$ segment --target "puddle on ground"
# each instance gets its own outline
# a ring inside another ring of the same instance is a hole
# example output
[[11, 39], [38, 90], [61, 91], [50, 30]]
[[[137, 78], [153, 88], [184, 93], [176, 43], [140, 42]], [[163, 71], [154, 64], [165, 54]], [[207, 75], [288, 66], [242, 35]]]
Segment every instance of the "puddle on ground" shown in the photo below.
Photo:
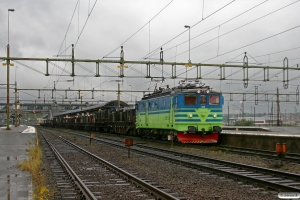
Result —
[[31, 177], [31, 175], [27, 173], [23, 173], [25, 174], [9, 174], [4, 176], [0, 176], [0, 179], [5, 179], [10, 180], [12, 178], [29, 177]]
[[14, 156], [0, 157], [0, 161], [12, 161], [19, 160], [17, 161], [23, 160], [25, 160], [23, 159], [27, 157], [24, 155], [17, 155], [19, 156]]

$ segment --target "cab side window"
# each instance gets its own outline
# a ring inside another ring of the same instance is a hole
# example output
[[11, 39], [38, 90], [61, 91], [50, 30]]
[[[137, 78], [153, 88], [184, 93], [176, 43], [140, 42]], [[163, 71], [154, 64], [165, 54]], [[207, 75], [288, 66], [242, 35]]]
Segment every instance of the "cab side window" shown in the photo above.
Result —
[[209, 100], [209, 104], [212, 105], [219, 105], [220, 101], [219, 96], [217, 95], [210, 95]]

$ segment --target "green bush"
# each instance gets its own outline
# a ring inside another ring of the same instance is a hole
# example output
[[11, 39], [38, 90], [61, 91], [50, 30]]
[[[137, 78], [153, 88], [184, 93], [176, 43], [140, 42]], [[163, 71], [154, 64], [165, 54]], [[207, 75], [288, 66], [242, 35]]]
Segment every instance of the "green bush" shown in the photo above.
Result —
[[235, 126], [254, 126], [254, 122], [252, 121], [250, 121], [243, 119], [241, 120], [236, 121]]

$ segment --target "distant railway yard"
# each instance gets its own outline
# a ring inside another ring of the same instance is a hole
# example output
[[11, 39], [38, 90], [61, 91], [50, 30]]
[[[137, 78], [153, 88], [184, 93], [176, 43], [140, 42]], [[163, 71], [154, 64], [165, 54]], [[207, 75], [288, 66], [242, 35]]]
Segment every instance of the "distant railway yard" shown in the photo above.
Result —
[[[275, 151], [260, 151], [256, 149], [248, 149], [214, 144], [214, 145], [185, 144], [166, 141], [149, 140], [133, 137], [133, 146], [129, 148], [124, 144], [124, 140], [130, 138], [125, 135], [110, 134], [90, 131], [77, 131], [70, 129], [46, 128], [38, 127], [38, 135], [43, 152], [43, 168], [47, 176], [47, 183], [54, 193], [54, 199], [64, 199], [68, 198], [79, 199], [85, 198], [90, 199], [278, 199], [278, 192], [300, 192], [300, 155], [295, 153], [287, 154], [283, 161], [283, 166]], [[93, 134], [94, 138], [90, 139]], [[51, 152], [59, 154], [55, 155]]]

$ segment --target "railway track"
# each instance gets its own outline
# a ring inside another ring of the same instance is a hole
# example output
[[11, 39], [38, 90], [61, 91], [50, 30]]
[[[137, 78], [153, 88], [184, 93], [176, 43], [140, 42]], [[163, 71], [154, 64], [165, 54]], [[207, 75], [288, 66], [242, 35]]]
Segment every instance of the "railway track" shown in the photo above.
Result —
[[[300, 192], [300, 175], [296, 174], [290, 173], [254, 166], [231, 162], [223, 160], [219, 160], [201, 156], [187, 154], [174, 151], [168, 150], [142, 145], [136, 145], [131, 148], [132, 151], [134, 151], [151, 156], [170, 161], [170, 162], [197, 169], [238, 180], [268, 188], [273, 190], [280, 191], [296, 192]], [[96, 141], [108, 144], [115, 146], [119, 148], [126, 148], [122, 142], [114, 140], [101, 138], [95, 138]], [[72, 133], [79, 136], [88, 137], [88, 136], [77, 133]]]
[[[260, 157], [274, 160], [278, 160], [279, 159], [275, 151], [271, 151], [265, 150], [255, 149], [238, 147], [228, 146], [222, 145], [218, 147], [219, 149], [219, 150], [232, 152], [233, 153], [244, 155], [256, 156], [260, 156]], [[285, 162], [291, 162], [300, 164], [300, 154], [291, 153], [287, 153], [284, 159]]]
[[[68, 174], [63, 166], [56, 157], [51, 148], [47, 142], [47, 141], [43, 136], [44, 140], [40, 140], [40, 142], [43, 146], [43, 150], [50, 168], [51, 173], [50, 171], [46, 172], [52, 177], [52, 181], [54, 181], [55, 182], [57, 187], [57, 191], [52, 191], [54, 194], [53, 198], [58, 199], [80, 199], [79, 197], [81, 196], [80, 191], [74, 186], [74, 182], [73, 181]], [[43, 144], [45, 143], [46, 145]]]
[[[206, 149], [210, 147], [214, 147], [221, 151], [228, 152], [241, 155], [256, 156], [270, 160], [274, 160], [276, 161], [280, 160], [277, 155], [275, 151], [270, 151], [266, 150], [254, 149], [238, 147], [222, 145], [212, 144], [204, 146], [200, 146], [197, 144], [190, 144], [176, 143], [176, 146], [188, 147], [187, 146], [195, 148], [204, 148]], [[299, 164], [300, 164], [300, 154], [290, 153], [287, 152], [286, 156], [283, 158], [284, 162]], [[152, 140], [150, 139], [151, 142], [153, 142], [168, 145], [170, 144], [170, 141], [166, 141]], [[139, 137], [131, 137], [134, 138], [140, 139]], [[65, 133], [65, 130], [61, 130], [64, 131]]]
[[[246, 148], [238, 147], [222, 145], [215, 144], [211, 144], [204, 146], [203, 145], [199, 146], [199, 144], [191, 144], [177, 143], [176, 141], [176, 146], [187, 147], [199, 148], [202, 149], [202, 148], [206, 149], [212, 147], [216, 148], [224, 152], [228, 152], [241, 155], [256, 156], [270, 160], [279, 161], [280, 159], [277, 155], [275, 151], [271, 151], [265, 150]], [[284, 162], [291, 163], [300, 164], [300, 154], [290, 153], [287, 152], [283, 160]], [[163, 144], [168, 145], [172, 142], [168, 141], [150, 140], [152, 142], [159, 143]], [[139, 139], [141, 138], [136, 137]]]
[[[186, 199], [178, 196], [178, 194], [173, 192], [168, 189], [164, 188], [149, 180], [145, 180], [137, 177], [134, 172], [130, 173], [102, 159], [96, 155], [89, 152], [83, 148], [59, 136], [48, 130], [39, 130], [63, 167], [64, 170], [59, 172], [67, 171], [72, 181], [77, 188], [73, 190], [79, 190], [80, 197], [77, 199], [114, 199], [118, 198], [125, 199], [176, 199]], [[78, 192], [73, 194], [74, 199], [78, 196]]]
[[[163, 152], [165, 158], [166, 158], [172, 162], [176, 161], [190, 167], [197, 168], [213, 173], [218, 174], [235, 179], [237, 179], [251, 183], [257, 185], [280, 191], [291, 191], [300, 192], [300, 175], [296, 174], [283, 172], [275, 170], [259, 167], [221, 160], [218, 160], [206, 157], [187, 154], [175, 152], [173, 151], [144, 146], [142, 147], [157, 152]], [[157, 154], [161, 157], [162, 155]]]
[[[52, 137], [52, 142], [51, 139], [44, 133], [40, 132], [46, 142], [51, 150], [55, 157], [54, 163], [61, 163], [60, 164], [59, 168], [54, 168], [53, 172], [59, 176], [56, 180], [60, 179], [64, 181], [63, 182], [59, 182], [57, 183], [60, 190], [64, 188], [70, 190], [66, 193], [68, 193], [68, 197], [64, 197], [62, 198], [67, 198], [82, 199], [83, 198], [96, 200], [97, 199], [93, 193], [87, 188], [85, 183], [83, 182], [72, 168], [69, 163], [65, 160], [61, 154], [61, 153], [68, 152], [74, 152], [73, 148], [67, 147], [69, 146], [64, 146], [61, 142], [56, 140], [56, 142], [55, 142]], [[69, 192], [72, 191], [78, 191], [75, 193]], [[53, 143], [54, 141], [56, 144], [55, 147]], [[55, 167], [59, 165], [55, 164]], [[65, 191], [61, 191], [62, 194]], [[58, 145], [57, 142], [58, 142], [60, 143]]]

